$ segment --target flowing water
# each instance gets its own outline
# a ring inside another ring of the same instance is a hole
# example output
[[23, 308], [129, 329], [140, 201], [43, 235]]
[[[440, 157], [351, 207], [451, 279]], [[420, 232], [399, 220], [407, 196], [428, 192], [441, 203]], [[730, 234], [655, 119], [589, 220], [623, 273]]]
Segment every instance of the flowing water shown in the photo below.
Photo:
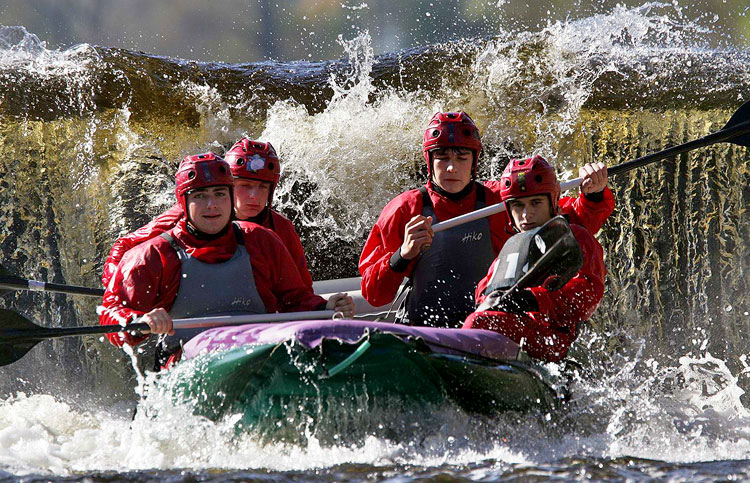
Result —
[[[552, 24], [534, 31], [511, 32], [375, 56], [367, 33], [341, 41], [342, 59], [319, 63], [273, 62], [233, 65], [177, 60], [100, 46], [81, 45], [54, 51], [23, 28], [0, 27], [0, 262], [6, 270], [33, 279], [97, 287], [103, 261], [115, 237], [138, 227], [173, 203], [173, 173], [182, 156], [211, 150], [221, 153], [243, 134], [272, 142], [284, 162], [275, 205], [293, 220], [301, 233], [315, 280], [354, 276], [362, 243], [384, 204], [398, 193], [424, 182], [420, 142], [427, 121], [436, 110], [467, 110], [481, 129], [485, 150], [480, 171], [484, 178], [497, 178], [509, 158], [539, 153], [555, 161], [563, 178], [572, 177], [584, 162], [603, 161], [612, 165], [717, 131], [750, 95], [750, 52], [705, 41], [711, 28], [683, 19], [673, 5], [649, 4]], [[159, 397], [133, 370], [131, 356], [92, 336], [41, 343], [20, 361], [0, 369], [0, 480], [213, 480], [334, 481], [452, 479], [494, 480], [541, 479], [691, 480], [746, 479], [750, 476], [749, 342], [750, 314], [750, 165], [746, 148], [719, 144], [611, 179], [617, 209], [598, 236], [605, 250], [608, 276], [604, 300], [570, 355], [578, 364], [570, 383], [571, 403], [559, 414], [509, 414], [491, 420], [445, 407], [400, 412], [385, 408], [353, 417], [356, 427], [340, 431], [304, 423], [292, 441], [235, 433], [233, 420], [211, 423]], [[3, 295], [0, 303], [45, 326], [95, 325], [96, 299], [18, 291]]]

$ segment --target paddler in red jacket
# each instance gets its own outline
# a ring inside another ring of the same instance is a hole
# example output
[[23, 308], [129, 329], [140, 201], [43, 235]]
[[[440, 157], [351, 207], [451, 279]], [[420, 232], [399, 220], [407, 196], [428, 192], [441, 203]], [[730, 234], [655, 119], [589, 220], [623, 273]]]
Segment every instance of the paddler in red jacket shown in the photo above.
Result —
[[[571, 344], [577, 336], [578, 324], [588, 319], [599, 305], [603, 295], [606, 272], [602, 247], [587, 229], [571, 222], [570, 229], [580, 249], [583, 266], [560, 288], [551, 292], [546, 282], [555, 280], [552, 276], [540, 285], [515, 291], [502, 298], [508, 284], [503, 284], [504, 277], [509, 277], [527, 261], [516, 258], [522, 250], [514, 250], [516, 257], [509, 265], [506, 260], [511, 258], [504, 248], [477, 287], [475, 296], [479, 308], [466, 319], [463, 329], [478, 328], [496, 331], [523, 345], [524, 350], [532, 357], [548, 361], [558, 361], [565, 357]], [[560, 196], [560, 188], [554, 168], [540, 155], [528, 159], [512, 160], [505, 169], [500, 181], [502, 198], [510, 215], [509, 227], [520, 235], [542, 226], [559, 213], [558, 200]], [[507, 243], [512, 244], [515, 237]]]
[[[478, 162], [482, 147], [479, 131], [470, 117], [465, 112], [437, 112], [426, 129], [423, 141], [423, 151], [428, 170], [428, 181], [423, 187], [402, 193], [386, 205], [369, 235], [359, 261], [362, 295], [372, 306], [381, 306], [392, 303], [405, 277], [411, 286], [405, 302], [397, 315], [397, 320], [404, 323], [442, 327], [460, 327], [464, 320], [474, 309], [474, 292], [477, 285], [504, 244], [512, 235], [506, 213], [500, 213], [434, 234], [431, 225], [501, 202], [501, 187], [498, 181], [476, 182]], [[585, 165], [579, 172], [586, 180], [582, 186], [583, 197], [559, 199], [559, 210], [593, 232], [597, 231], [613, 210], [615, 200], [606, 185], [606, 167], [601, 163]]]
[[[176, 197], [184, 215], [172, 229], [138, 245], [125, 253], [105, 291], [100, 319], [102, 325], [131, 323], [136, 317], [148, 324], [153, 334], [165, 334], [161, 346], [163, 355], [178, 353], [182, 344], [204, 329], [173, 330], [171, 319], [240, 313], [266, 313], [334, 309], [337, 301], [333, 298], [328, 301], [316, 295], [302, 280], [289, 252], [275, 233], [254, 223], [231, 223], [233, 177], [228, 163], [212, 153], [187, 157], [183, 160], [176, 174]], [[110, 335], [110, 341], [116, 345], [141, 343], [145, 338], [122, 333]]]
[[[272, 230], [281, 238], [292, 257], [305, 284], [311, 287], [313, 282], [300, 238], [290, 220], [280, 213], [272, 209], [273, 194], [280, 178], [280, 161], [272, 144], [241, 138], [223, 157], [230, 165], [235, 180], [234, 189], [234, 212], [237, 220], [254, 222]], [[183, 210], [179, 204], [175, 204], [172, 208], [160, 215], [151, 222], [132, 233], [119, 238], [113, 246], [103, 268], [102, 280], [103, 286], [107, 287], [111, 278], [124, 254], [137, 245], [173, 228], [183, 216]]]

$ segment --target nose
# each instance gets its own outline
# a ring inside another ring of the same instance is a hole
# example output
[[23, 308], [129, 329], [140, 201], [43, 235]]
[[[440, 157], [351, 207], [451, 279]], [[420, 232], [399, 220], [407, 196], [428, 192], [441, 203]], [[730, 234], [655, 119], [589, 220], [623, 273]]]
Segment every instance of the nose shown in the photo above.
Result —
[[219, 202], [217, 197], [215, 196], [209, 196], [207, 200], [207, 206], [209, 207], [213, 207], [218, 206]]

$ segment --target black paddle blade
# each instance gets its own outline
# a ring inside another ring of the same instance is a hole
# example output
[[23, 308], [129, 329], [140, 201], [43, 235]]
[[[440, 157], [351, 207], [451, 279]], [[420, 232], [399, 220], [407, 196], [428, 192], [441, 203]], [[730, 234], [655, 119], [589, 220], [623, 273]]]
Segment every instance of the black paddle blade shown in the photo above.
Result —
[[23, 332], [37, 330], [41, 328], [19, 314], [10, 310], [4, 309], [0, 309], [0, 367], [13, 363], [20, 359], [38, 343], [40, 339], [35, 339], [23, 336]]
[[[732, 128], [744, 123], [750, 122], [750, 101], [743, 104], [733, 115], [722, 129], [722, 131]], [[732, 138], [728, 140], [728, 141], [734, 144], [746, 147], [750, 147], [750, 133], [746, 133]]]

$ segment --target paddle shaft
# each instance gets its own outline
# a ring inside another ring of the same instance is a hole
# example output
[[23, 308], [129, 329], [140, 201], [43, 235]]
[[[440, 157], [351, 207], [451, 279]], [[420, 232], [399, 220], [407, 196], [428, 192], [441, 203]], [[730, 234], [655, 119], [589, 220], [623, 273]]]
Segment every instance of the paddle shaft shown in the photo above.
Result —
[[0, 276], [0, 288], [16, 290], [28, 290], [54, 292], [100, 297], [104, 296], [104, 290], [95, 288], [60, 284], [45, 282], [31, 280], [13, 276]]
[[[204, 328], [255, 323], [264, 323], [299, 320], [318, 320], [332, 318], [336, 312], [332, 310], [324, 310], [320, 311], [312, 311], [266, 314], [252, 314], [195, 318], [173, 319], [173, 329], [181, 329]], [[6, 329], [0, 331], [3, 343], [12, 342], [37, 340], [85, 335], [106, 334], [126, 331], [131, 332], [138, 332], [145, 335], [149, 333], [149, 328], [147, 324], [136, 321], [126, 326], [112, 325], [106, 325], [63, 328], [45, 328], [37, 326], [26, 329]]]
[[147, 332], [150, 327], [144, 323], [134, 323], [124, 327], [118, 325], [90, 326], [66, 328], [47, 328], [39, 327], [35, 329], [15, 329], [1, 330], [2, 342], [5, 343], [11, 342], [36, 341], [47, 339], [87, 335], [105, 334], [121, 332]]
[[[731, 127], [722, 129], [716, 132], [695, 140], [654, 153], [608, 168], [608, 175], [618, 175], [652, 163], [703, 147], [729, 140], [740, 135], [750, 133], [750, 120]], [[502, 202], [432, 225], [432, 229], [435, 233], [505, 211], [505, 204]], [[566, 191], [581, 185], [584, 178], [578, 178], [561, 183], [561, 191]]]

